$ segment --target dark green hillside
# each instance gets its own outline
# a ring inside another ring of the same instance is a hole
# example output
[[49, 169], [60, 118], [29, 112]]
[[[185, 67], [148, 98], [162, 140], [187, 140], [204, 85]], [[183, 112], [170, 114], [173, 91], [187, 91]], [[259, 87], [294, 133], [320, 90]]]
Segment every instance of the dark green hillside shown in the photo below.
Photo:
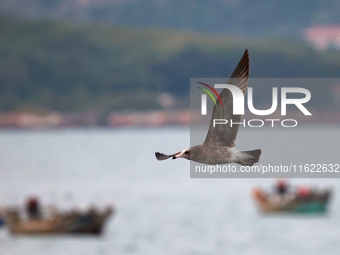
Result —
[[220, 33], [227, 35], [258, 38], [284, 37], [293, 38], [300, 38], [305, 28], [311, 26], [329, 24], [340, 24], [340, 5], [338, 0], [287, 0], [283, 1], [261, 0], [254, 1], [246, 0], [211, 0], [207, 1], [197, 0], [188, 0], [184, 1], [174, 0], [115, 0], [84, 0], [0, 0], [0, 13], [37, 18], [44, 17], [59, 19], [67, 19], [80, 22], [103, 22], [115, 25], [142, 27], [153, 27], [172, 28], [181, 30]]
[[[69, 112], [93, 110], [100, 112], [125, 109], [136, 109], [141, 110], [159, 107], [156, 99], [158, 94], [164, 91], [172, 93], [184, 102], [188, 102], [189, 82], [190, 77], [225, 77], [229, 75], [245, 49], [249, 47], [251, 60], [251, 77], [340, 77], [340, 52], [319, 53], [300, 41], [242, 41], [222, 36], [165, 30], [152, 30], [134, 29], [96, 24], [92, 25], [78, 25], [61, 22], [0, 19], [0, 111], [31, 110], [42, 109]], [[323, 92], [330, 96], [330, 91]]]

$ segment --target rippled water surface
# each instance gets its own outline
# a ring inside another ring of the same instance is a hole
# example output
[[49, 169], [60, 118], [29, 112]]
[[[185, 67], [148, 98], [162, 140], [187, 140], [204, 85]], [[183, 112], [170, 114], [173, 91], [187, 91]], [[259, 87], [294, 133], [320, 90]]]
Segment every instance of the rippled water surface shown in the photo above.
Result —
[[[23, 204], [26, 197], [32, 194], [37, 194], [45, 205], [52, 204], [63, 210], [74, 208], [85, 208], [91, 205], [102, 206], [113, 203], [117, 209], [117, 213], [108, 223], [103, 236], [99, 237], [42, 236], [38, 237], [11, 236], [4, 227], [0, 231], [0, 254], [36, 255], [63, 254], [71, 255], [80, 254], [155, 254], [159, 255], [204, 254], [247, 254], [251, 255], [294, 254], [338, 254], [340, 247], [340, 203], [337, 195], [340, 183], [338, 179], [292, 179], [293, 184], [311, 184], [321, 187], [329, 185], [333, 186], [335, 193], [328, 215], [323, 217], [283, 216], [264, 216], [260, 214], [250, 196], [251, 187], [262, 186], [269, 189], [274, 179], [189, 179], [189, 162], [185, 160], [170, 160], [159, 163], [154, 156], [155, 151], [172, 153], [188, 147], [190, 137], [188, 128], [166, 128], [162, 129], [67, 130], [39, 131], [0, 131], [0, 205], [7, 206]], [[327, 163], [332, 158], [339, 163], [337, 135], [337, 127], [312, 127], [305, 130], [290, 130], [282, 139], [278, 138], [273, 146], [273, 140], [283, 129], [241, 130], [237, 145], [247, 149], [263, 148], [262, 161], [273, 159], [277, 162], [287, 159], [311, 159], [315, 163]], [[325, 154], [320, 155], [320, 147]]]

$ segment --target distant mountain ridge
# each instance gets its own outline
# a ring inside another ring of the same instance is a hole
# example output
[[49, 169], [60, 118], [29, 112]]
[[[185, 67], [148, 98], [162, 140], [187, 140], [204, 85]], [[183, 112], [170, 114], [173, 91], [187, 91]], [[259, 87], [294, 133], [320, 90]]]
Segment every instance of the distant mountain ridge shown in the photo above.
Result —
[[67, 0], [1, 0], [0, 5], [0, 13], [4, 14], [21, 15], [32, 17], [45, 17], [61, 19], [66, 19], [89, 22], [104, 22], [117, 25], [123, 25], [143, 27], [165, 27], [183, 30], [217, 33], [247, 37], [295, 37], [300, 38], [304, 28], [315, 25], [330, 24], [340, 24], [340, 2], [336, 0], [302, 0], [298, 1], [292, 0], [281, 1], [263, 0], [254, 1], [248, 0], [213, 0], [207, 1], [191, 0]]
[[[250, 67], [250, 77], [289, 77], [340, 77], [340, 51], [319, 52], [304, 42], [296, 40], [261, 40], [237, 39], [225, 36], [213, 36], [209, 34], [167, 30], [140, 29], [99, 24], [78, 24], [47, 20], [28, 20], [0, 18], [0, 111], [41, 110], [67, 112], [80, 112], [91, 111], [105, 113], [117, 110], [132, 110], [161, 109], [157, 97], [164, 92], [172, 94], [176, 100], [176, 106], [189, 107], [189, 87], [190, 78], [199, 77], [229, 77], [245, 48], [249, 49], [251, 62]], [[335, 106], [333, 91], [329, 86], [320, 85], [313, 87], [311, 105], [317, 108], [331, 108]], [[258, 88], [255, 103], [267, 101], [269, 88]]]

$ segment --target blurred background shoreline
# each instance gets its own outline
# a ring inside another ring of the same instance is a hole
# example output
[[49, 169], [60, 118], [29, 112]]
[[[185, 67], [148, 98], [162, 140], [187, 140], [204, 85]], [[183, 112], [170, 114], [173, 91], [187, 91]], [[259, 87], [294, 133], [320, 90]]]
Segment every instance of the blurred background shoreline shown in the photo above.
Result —
[[[134, 112], [118, 112], [110, 113], [104, 120], [99, 116], [93, 113], [85, 113], [71, 114], [56, 112], [39, 114], [31, 113], [0, 113], [0, 129], [48, 129], [71, 128], [108, 128], [139, 127], [150, 128], [154, 127], [181, 126], [188, 127], [191, 125], [197, 125], [204, 124], [191, 119], [190, 117], [194, 118], [189, 110], [163, 110], [158, 111]], [[335, 111], [331, 112], [320, 112], [312, 111], [313, 115], [308, 118], [301, 116], [301, 112], [295, 111], [290, 113], [289, 118], [297, 121], [298, 125], [332, 125], [340, 123], [340, 113]], [[265, 119], [280, 119], [280, 114], [274, 114], [267, 116], [256, 116], [256, 119], [262, 119], [266, 124]], [[243, 118], [247, 121], [251, 118], [252, 114], [246, 114]], [[274, 128], [282, 125], [275, 123]], [[272, 129], [271, 122], [267, 126]]]
[[[236, 143], [238, 149], [259, 148], [263, 151], [260, 164], [338, 164], [338, 128], [340, 123], [340, 3], [336, 0], [271, 1], [224, 0], [0, 0], [0, 208], [18, 207], [24, 213], [27, 198], [36, 197], [42, 207], [53, 206], [60, 212], [80, 211], [112, 205], [118, 212], [104, 227], [104, 235], [100, 238], [64, 236], [41, 236], [31, 237], [14, 235], [6, 224], [0, 231], [0, 253], [8, 255], [37, 254], [51, 255], [136, 254], [184, 255], [223, 254], [267, 255], [338, 254], [339, 249], [340, 221], [339, 178], [290, 178], [291, 195], [295, 196], [299, 187], [308, 187], [315, 191], [331, 187], [330, 205], [322, 216], [281, 214], [269, 217], [260, 213], [250, 190], [259, 186], [265, 195], [277, 195], [273, 188], [274, 178], [190, 179], [190, 162], [186, 160], [169, 160], [162, 162], [155, 160], [155, 152], [173, 153], [190, 145], [191, 124], [205, 124], [201, 137], [206, 135], [206, 124], [196, 122], [190, 103], [190, 78], [218, 78], [229, 77], [247, 47], [250, 55], [250, 87], [254, 87], [254, 108], [259, 109], [270, 109], [272, 87], [302, 87], [311, 91], [311, 100], [305, 105], [313, 116], [305, 116], [295, 107], [288, 108], [286, 117], [277, 112], [269, 116], [253, 116], [247, 111], [243, 119], [296, 119], [299, 123], [296, 128], [271, 127], [267, 124], [262, 128], [240, 128]], [[305, 83], [293, 85], [286, 82], [253, 85], [256, 78], [304, 79]], [[23, 214], [19, 224], [31, 223]]]
[[[62, 21], [62, 16], [49, 19], [43, 15], [22, 14], [19, 10], [11, 10], [9, 2], [5, 14], [0, 16], [0, 128], [14, 127], [19, 128], [87, 126], [146, 126], [189, 125], [189, 79], [195, 77], [228, 77], [244, 49], [248, 47], [250, 54], [250, 78], [336, 78], [340, 76], [340, 27], [332, 23], [321, 26], [310, 21], [310, 26], [297, 26], [299, 33], [277, 36], [247, 36], [245, 31], [242, 35], [229, 34], [225, 31], [196, 30], [187, 31], [175, 26], [156, 27], [119, 24], [88, 18], [86, 22], [72, 22], [70, 18]], [[312, 90], [312, 99], [308, 106], [313, 108], [313, 117], [309, 122], [330, 123], [339, 123], [340, 95], [340, 83], [314, 85], [306, 89]], [[263, 86], [254, 98], [254, 106], [261, 105], [268, 100], [268, 88]], [[89, 2], [74, 2], [81, 6], [85, 4], [86, 8], [90, 8]], [[34, 4], [39, 5], [38, 1], [31, 0]]]

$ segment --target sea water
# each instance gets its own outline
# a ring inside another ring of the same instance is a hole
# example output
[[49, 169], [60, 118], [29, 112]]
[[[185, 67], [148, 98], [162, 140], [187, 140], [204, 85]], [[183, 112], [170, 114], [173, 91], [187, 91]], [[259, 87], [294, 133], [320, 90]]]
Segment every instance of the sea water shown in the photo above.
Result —
[[[261, 215], [250, 195], [252, 187], [259, 186], [269, 191], [276, 179], [191, 179], [189, 162], [183, 159], [160, 161], [155, 160], [154, 152], [174, 153], [188, 147], [190, 142], [189, 128], [168, 127], [145, 129], [74, 129], [52, 130], [0, 130], [0, 206], [22, 206], [29, 195], [37, 195], [44, 206], [52, 205], [64, 211], [76, 208], [85, 209], [91, 206], [103, 207], [107, 205], [114, 205], [117, 211], [104, 228], [104, 233], [101, 237], [61, 236], [11, 236], [5, 228], [0, 229], [0, 255], [32, 255], [41, 254], [45, 255], [146, 254], [169, 255], [216, 254], [250, 255], [295, 254], [337, 254], [340, 249], [340, 218], [339, 179], [290, 179], [292, 185], [305, 184], [321, 187], [332, 186], [334, 190], [329, 212], [326, 216]], [[272, 160], [279, 162], [285, 159], [323, 163], [333, 159], [339, 163], [338, 127], [309, 126], [290, 130], [265, 128], [255, 129], [241, 129], [236, 142], [238, 148], [244, 150], [262, 148], [261, 161]]]

